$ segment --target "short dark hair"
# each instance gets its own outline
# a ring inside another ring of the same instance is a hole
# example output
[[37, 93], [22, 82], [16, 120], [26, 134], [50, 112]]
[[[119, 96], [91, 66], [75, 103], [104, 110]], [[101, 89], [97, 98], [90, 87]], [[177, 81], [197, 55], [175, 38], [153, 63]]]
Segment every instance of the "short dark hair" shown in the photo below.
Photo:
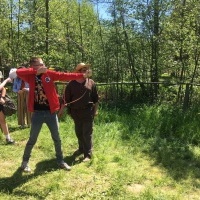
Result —
[[37, 57], [32, 57], [29, 62], [30, 65], [33, 65], [41, 59], [43, 58]]

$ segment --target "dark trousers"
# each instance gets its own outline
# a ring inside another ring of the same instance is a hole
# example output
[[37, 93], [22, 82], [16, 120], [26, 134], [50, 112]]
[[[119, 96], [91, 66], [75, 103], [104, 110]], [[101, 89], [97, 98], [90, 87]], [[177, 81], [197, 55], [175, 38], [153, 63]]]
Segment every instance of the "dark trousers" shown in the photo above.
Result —
[[91, 158], [92, 154], [93, 143], [92, 142], [93, 124], [93, 118], [94, 120], [93, 112], [92, 108], [89, 108], [85, 109], [78, 109], [80, 110], [71, 109], [71, 115], [74, 121], [75, 127], [75, 131], [78, 141], [79, 150], [84, 153], [84, 157], [88, 157]]

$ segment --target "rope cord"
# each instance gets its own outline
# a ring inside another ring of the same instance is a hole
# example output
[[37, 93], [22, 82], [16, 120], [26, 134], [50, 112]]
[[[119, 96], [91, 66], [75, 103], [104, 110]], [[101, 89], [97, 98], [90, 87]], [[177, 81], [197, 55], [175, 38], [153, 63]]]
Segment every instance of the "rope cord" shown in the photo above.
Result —
[[85, 90], [84, 94], [80, 97], [79, 98], [68, 103], [65, 103], [65, 99], [64, 101], [64, 105], [67, 106], [69, 104], [71, 104], [78, 101], [79, 100], [84, 96], [87, 90]]
[[70, 104], [74, 103], [78, 101], [82, 98], [84, 98], [82, 97], [86, 94], [87, 90], [87, 88], [85, 91], [80, 97], [68, 103], [65, 102], [65, 92], [66, 86], [63, 87], [63, 92], [61, 93], [63, 93], [62, 97], [64, 104], [64, 106], [66, 106]]

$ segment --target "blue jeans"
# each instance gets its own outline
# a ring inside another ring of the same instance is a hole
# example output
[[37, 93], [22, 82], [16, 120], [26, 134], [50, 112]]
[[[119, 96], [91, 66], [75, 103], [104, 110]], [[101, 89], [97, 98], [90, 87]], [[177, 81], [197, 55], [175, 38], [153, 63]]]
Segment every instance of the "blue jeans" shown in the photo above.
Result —
[[35, 111], [32, 115], [31, 121], [31, 125], [30, 136], [25, 148], [23, 158], [23, 162], [28, 162], [31, 155], [31, 152], [36, 142], [43, 123], [46, 123], [51, 133], [51, 136], [53, 140], [56, 154], [57, 162], [59, 164], [63, 162], [63, 154], [61, 148], [61, 140], [59, 134], [59, 125], [57, 115], [56, 113], [51, 114], [50, 111]]

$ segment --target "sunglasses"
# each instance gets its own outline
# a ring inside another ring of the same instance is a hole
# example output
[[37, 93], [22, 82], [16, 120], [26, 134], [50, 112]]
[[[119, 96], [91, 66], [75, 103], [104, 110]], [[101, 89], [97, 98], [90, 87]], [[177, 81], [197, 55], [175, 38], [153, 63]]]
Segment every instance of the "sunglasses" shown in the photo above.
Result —
[[83, 68], [78, 71], [82, 72], [85, 72], [89, 69], [85, 68]]
[[37, 64], [35, 65], [31, 65], [36, 67], [37, 66], [44, 66], [44, 64]]

